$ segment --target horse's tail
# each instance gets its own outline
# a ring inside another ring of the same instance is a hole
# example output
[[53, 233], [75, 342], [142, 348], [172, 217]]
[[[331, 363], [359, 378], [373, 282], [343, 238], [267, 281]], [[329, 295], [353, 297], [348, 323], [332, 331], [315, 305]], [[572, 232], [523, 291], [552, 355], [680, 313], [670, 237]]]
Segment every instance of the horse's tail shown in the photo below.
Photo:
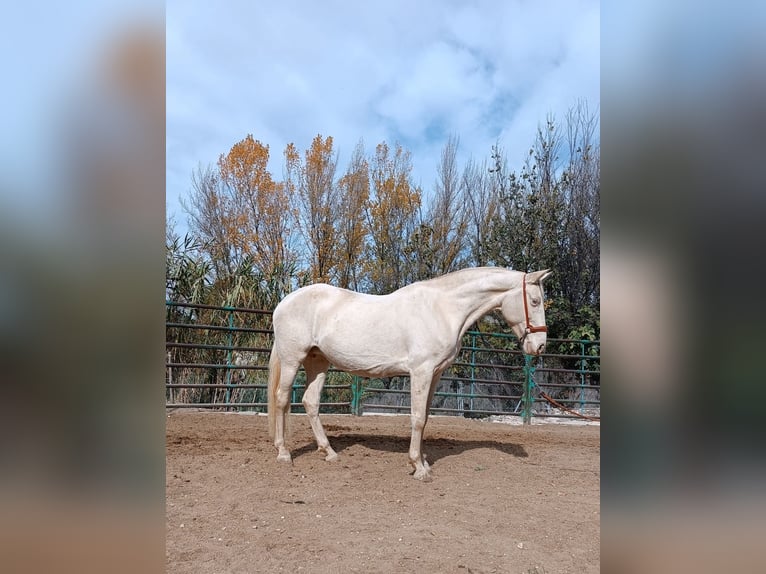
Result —
[[268, 393], [268, 416], [269, 432], [272, 439], [275, 435], [276, 415], [275, 411], [276, 407], [276, 395], [279, 385], [281, 370], [281, 363], [277, 353], [275, 345], [272, 349], [269, 362]]

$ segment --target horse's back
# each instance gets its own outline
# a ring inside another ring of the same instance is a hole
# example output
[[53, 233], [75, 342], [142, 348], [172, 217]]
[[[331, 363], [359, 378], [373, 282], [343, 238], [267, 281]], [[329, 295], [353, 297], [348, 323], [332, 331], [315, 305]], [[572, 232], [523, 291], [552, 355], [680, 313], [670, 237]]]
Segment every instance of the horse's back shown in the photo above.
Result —
[[273, 314], [273, 321], [275, 336], [279, 337], [284, 331], [300, 329], [307, 333], [313, 332], [316, 324], [321, 323], [332, 314], [332, 310], [345, 308], [355, 299], [361, 296], [360, 294], [344, 289], [325, 284], [313, 284], [299, 289], [287, 295], [276, 307]]
[[275, 308], [273, 316], [276, 324], [282, 318], [293, 313], [305, 315], [311, 313], [312, 311], [346, 303], [364, 295], [345, 289], [325, 284], [313, 284], [301, 288], [287, 295]]

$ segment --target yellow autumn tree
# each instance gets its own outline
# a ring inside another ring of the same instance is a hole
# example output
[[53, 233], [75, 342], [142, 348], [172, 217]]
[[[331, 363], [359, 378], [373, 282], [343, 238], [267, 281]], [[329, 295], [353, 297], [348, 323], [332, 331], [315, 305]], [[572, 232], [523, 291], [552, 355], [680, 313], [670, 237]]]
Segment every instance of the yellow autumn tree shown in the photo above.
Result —
[[305, 241], [306, 255], [309, 266], [309, 272], [312, 282], [329, 282], [338, 264], [337, 233], [336, 227], [339, 214], [339, 194], [335, 179], [337, 156], [333, 148], [333, 138], [317, 135], [304, 155], [303, 161], [294, 145], [290, 142], [285, 150], [285, 157], [287, 177], [286, 185], [296, 207], [299, 229]]
[[421, 191], [411, 183], [412, 166], [410, 153], [397, 143], [392, 153], [386, 141], [377, 145], [371, 164], [371, 197], [365, 210], [366, 220], [369, 236], [369, 255], [366, 266], [367, 277], [370, 291], [376, 293], [388, 293], [405, 285], [410, 279], [405, 253], [417, 223], [417, 216], [421, 201]]
[[229, 206], [227, 224], [232, 227], [232, 241], [236, 248], [249, 256], [256, 270], [261, 273], [269, 288], [278, 297], [288, 292], [297, 257], [291, 246], [290, 241], [294, 220], [285, 183], [274, 181], [268, 169], [269, 147], [249, 135], [234, 145], [228, 153], [219, 157], [218, 168]]
[[290, 290], [296, 259], [290, 240], [294, 223], [285, 184], [274, 181], [268, 169], [269, 147], [248, 135], [225, 154], [221, 154], [215, 167], [199, 168], [192, 178], [191, 194], [185, 208], [190, 217], [190, 227], [201, 243], [213, 270], [212, 282], [223, 292], [229, 292], [237, 285], [256, 285], [261, 302], [274, 304]]
[[362, 273], [362, 259], [366, 243], [368, 230], [364, 218], [370, 195], [370, 183], [369, 164], [365, 156], [363, 141], [359, 141], [354, 150], [347, 170], [337, 183], [340, 195], [337, 228], [337, 267], [336, 271], [337, 285], [344, 288], [359, 290]]

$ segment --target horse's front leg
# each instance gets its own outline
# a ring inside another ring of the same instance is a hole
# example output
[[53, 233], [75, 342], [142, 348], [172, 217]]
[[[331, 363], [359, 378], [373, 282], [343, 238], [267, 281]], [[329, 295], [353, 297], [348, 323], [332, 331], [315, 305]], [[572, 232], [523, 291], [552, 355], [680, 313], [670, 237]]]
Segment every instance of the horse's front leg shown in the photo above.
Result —
[[434, 377], [432, 372], [417, 374], [412, 372], [410, 376], [411, 384], [411, 424], [412, 428], [411, 441], [409, 452], [409, 460], [414, 469], [413, 478], [427, 482], [431, 480], [430, 468], [422, 451], [422, 446], [424, 429], [428, 419], [428, 413], [433, 392], [434, 382], [439, 377]]

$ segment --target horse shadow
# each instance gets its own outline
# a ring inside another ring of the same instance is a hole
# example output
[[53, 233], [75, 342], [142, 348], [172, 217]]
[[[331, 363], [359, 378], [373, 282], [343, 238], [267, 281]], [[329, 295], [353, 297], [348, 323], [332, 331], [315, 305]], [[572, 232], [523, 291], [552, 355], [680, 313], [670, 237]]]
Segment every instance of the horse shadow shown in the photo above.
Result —
[[[451, 456], [458, 456], [467, 451], [484, 448], [494, 449], [508, 455], [520, 458], [528, 458], [528, 454], [522, 445], [514, 443], [501, 442], [494, 440], [463, 440], [447, 438], [432, 438], [424, 437], [422, 449], [426, 453], [429, 464], [433, 464], [443, 458]], [[339, 454], [353, 446], [360, 446], [372, 450], [391, 453], [409, 453], [410, 437], [406, 437], [394, 435], [360, 434], [351, 433], [328, 437], [334, 450]], [[293, 458], [316, 451], [316, 443], [312, 442], [293, 450]]]

